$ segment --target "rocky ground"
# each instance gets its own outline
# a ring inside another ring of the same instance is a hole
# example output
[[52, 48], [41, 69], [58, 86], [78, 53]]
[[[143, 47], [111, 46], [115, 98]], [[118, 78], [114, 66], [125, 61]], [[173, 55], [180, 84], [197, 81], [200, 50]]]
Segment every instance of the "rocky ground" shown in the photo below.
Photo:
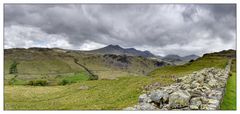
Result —
[[140, 95], [139, 98], [139, 103], [136, 105], [132, 107], [125, 108], [124, 110], [218, 110], [220, 106], [223, 96], [224, 96], [225, 88], [230, 71], [231, 60], [229, 62], [225, 69], [224, 70], [220, 69], [212, 68], [206, 68], [183, 77], [176, 79], [176, 83], [173, 84], [169, 86], [163, 87], [161, 87], [148, 93]]

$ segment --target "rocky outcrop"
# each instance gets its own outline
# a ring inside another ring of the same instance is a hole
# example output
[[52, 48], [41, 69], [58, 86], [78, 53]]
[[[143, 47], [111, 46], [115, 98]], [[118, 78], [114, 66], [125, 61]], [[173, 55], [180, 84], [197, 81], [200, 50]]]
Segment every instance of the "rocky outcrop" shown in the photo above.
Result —
[[139, 96], [139, 103], [136, 105], [132, 107], [125, 108], [124, 110], [218, 110], [220, 107], [221, 102], [224, 95], [226, 85], [230, 70], [231, 61], [229, 61], [229, 62], [225, 69], [207, 68], [201, 70], [180, 78], [176, 79], [176, 83], [166, 87], [160, 87], [160, 89], [154, 90], [146, 94], [143, 94]]

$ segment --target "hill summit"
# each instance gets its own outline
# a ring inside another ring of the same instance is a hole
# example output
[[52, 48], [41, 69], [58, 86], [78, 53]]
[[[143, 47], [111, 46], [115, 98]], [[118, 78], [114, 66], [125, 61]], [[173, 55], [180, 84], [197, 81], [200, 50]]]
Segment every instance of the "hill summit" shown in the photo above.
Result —
[[91, 53], [106, 54], [111, 54], [122, 55], [135, 56], [150, 57], [154, 57], [155, 55], [151, 53], [152, 52], [145, 50], [147, 51], [143, 51], [137, 50], [134, 48], [123, 48], [118, 45], [111, 45], [113, 44], [109, 45], [105, 47], [98, 49], [89, 51], [87, 51]]

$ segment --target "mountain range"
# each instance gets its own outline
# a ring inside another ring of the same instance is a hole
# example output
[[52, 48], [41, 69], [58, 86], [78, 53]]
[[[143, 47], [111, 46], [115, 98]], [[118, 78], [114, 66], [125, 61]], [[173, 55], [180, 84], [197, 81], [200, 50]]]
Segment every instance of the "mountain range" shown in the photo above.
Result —
[[88, 51], [84, 51], [88, 53], [99, 54], [112, 54], [119, 55], [136, 56], [140, 56], [148, 58], [154, 58], [162, 61], [162, 60], [170, 62], [174, 62], [185, 61], [187, 62], [191, 60], [195, 60], [195, 59], [199, 58], [199, 56], [192, 54], [193, 55], [189, 55], [182, 57], [178, 55], [174, 55], [174, 54], [167, 55], [163, 57], [155, 55], [149, 51], [145, 50], [147, 51], [141, 51], [134, 48], [123, 48], [118, 45], [109, 45], [107, 46], [99, 49]]
[[182, 57], [178, 55], [177, 55], [172, 54], [168, 55], [164, 57], [163, 56], [163, 60], [170, 61], [170, 62], [183, 61], [187, 61], [194, 60], [200, 57], [198, 56], [193, 54], [191, 55], [184, 56]]
[[[50, 85], [57, 85], [59, 81], [66, 78], [70, 75], [84, 75], [88, 78], [92, 76], [96, 76], [100, 79], [113, 79], [124, 76], [132, 76], [147, 75], [154, 70], [161, 67], [172, 65], [178, 65], [186, 63], [190, 60], [194, 59], [194, 61], [197, 61], [204, 57], [206, 58], [219, 57], [231, 58], [236, 57], [236, 50], [225, 50], [220, 52], [203, 54], [203, 57], [199, 57], [199, 59], [195, 60], [199, 56], [191, 55], [182, 57], [177, 55], [168, 55], [164, 57], [156, 56], [150, 52], [146, 51], [140, 51], [133, 48], [123, 48], [117, 45], [110, 45], [103, 48], [98, 49], [90, 51], [70, 50], [63, 49], [57, 48], [44, 48], [34, 47], [26, 49], [20, 48], [4, 49], [4, 66], [5, 82], [9, 82], [12, 78], [20, 80], [20, 82], [26, 84], [28, 80], [43, 79], [47, 79], [51, 82]], [[13, 65], [17, 74], [17, 78], [13, 77], [16, 75], [11, 74]]]
[[134, 48], [123, 48], [118, 45], [109, 45], [107, 46], [99, 49], [88, 51], [86, 52], [97, 54], [109, 54], [122, 55], [135, 56], [150, 57], [154, 57], [155, 55], [148, 51], [143, 51], [137, 50]]

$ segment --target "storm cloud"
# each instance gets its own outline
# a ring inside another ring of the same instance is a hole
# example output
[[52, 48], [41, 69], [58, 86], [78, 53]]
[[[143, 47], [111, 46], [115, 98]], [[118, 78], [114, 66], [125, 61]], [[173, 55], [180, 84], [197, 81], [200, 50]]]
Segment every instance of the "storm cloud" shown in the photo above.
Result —
[[54, 4], [36, 5], [5, 4], [4, 9], [4, 25], [5, 30], [4, 47], [8, 48], [25, 47], [23, 48], [34, 47], [56, 47], [70, 49], [90, 50], [102, 47], [111, 44], [119, 45], [123, 47], [133, 47], [140, 50], [148, 50], [157, 55], [175, 54], [182, 55], [196, 54], [200, 55], [204, 53], [223, 50], [226, 49], [236, 49], [236, 4], [120, 4], [64, 4]]

